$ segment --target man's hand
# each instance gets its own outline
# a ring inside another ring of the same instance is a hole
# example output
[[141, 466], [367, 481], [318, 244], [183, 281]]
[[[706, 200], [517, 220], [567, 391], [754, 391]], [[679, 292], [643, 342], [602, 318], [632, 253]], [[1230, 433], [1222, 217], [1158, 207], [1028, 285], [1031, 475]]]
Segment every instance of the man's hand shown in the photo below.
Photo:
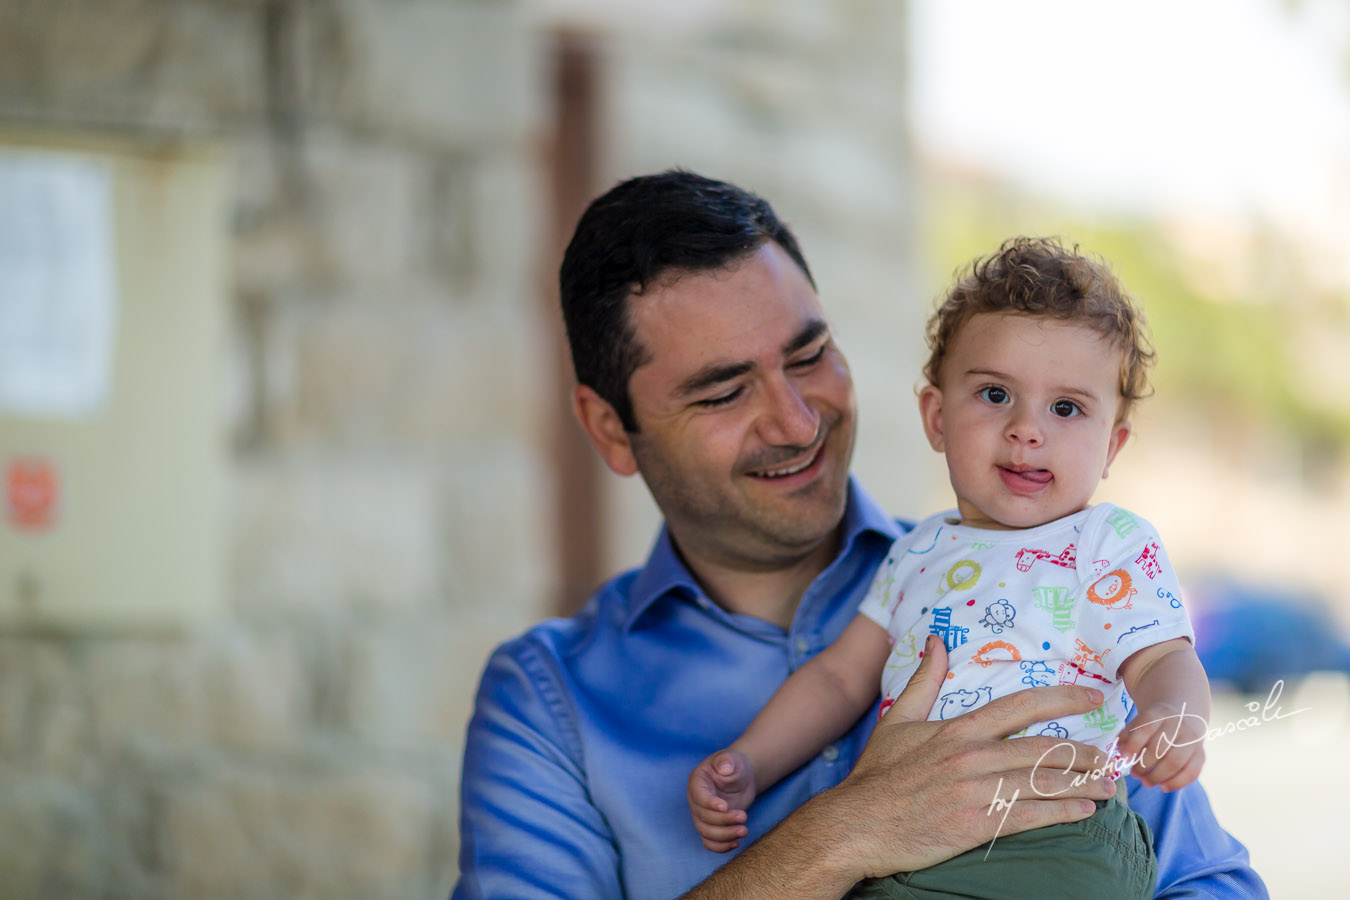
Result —
[[717, 852], [727, 852], [739, 846], [739, 839], [746, 836], [746, 810], [755, 798], [756, 792], [753, 767], [749, 759], [738, 751], [727, 749], [713, 754], [700, 763], [690, 774], [687, 787], [687, 795], [694, 823], [707, 849]]
[[[849, 836], [839, 850], [853, 856], [858, 877], [875, 877], [926, 867], [973, 848], [996, 836], [1087, 818], [1096, 810], [1093, 800], [1110, 798], [1116, 788], [1108, 780], [1077, 777], [1106, 763], [1101, 751], [1075, 742], [1047, 737], [1005, 738], [1037, 722], [1090, 711], [1102, 703], [1102, 693], [1092, 688], [1069, 686], [1038, 688], [1003, 697], [958, 718], [931, 722], [926, 720], [947, 675], [947, 656], [942, 642], [930, 635], [923, 660], [907, 686], [877, 726], [854, 770], [839, 786], [813, 800], [832, 807], [831, 816]], [[994, 811], [996, 797], [1013, 806]]]

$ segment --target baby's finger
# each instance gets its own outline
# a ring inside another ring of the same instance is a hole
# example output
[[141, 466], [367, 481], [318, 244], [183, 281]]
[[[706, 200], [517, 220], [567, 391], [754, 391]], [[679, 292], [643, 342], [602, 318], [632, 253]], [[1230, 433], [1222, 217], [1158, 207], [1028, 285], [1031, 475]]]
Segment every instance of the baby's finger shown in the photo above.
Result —
[[1162, 790], [1169, 792], [1177, 790], [1185, 786], [1195, 780], [1203, 767], [1204, 758], [1203, 753], [1196, 753], [1187, 760], [1180, 770], [1159, 784]]
[[729, 808], [726, 800], [711, 789], [701, 785], [694, 785], [690, 791], [690, 802], [692, 807], [702, 809], [719, 812], [725, 812]]
[[704, 826], [715, 827], [738, 826], [746, 821], [747, 816], [745, 810], [725, 810], [721, 811], [713, 810], [702, 807], [695, 807], [692, 811], [696, 824], [702, 834]]
[[743, 826], [714, 827], [700, 825], [698, 830], [706, 848], [720, 852], [724, 852], [737, 846], [740, 838], [746, 837], [748, 830]]
[[[1121, 733], [1118, 746], [1121, 753], [1127, 756], [1133, 756], [1146, 747], [1155, 728], [1151, 726], [1144, 726], [1137, 729], [1127, 729]], [[1148, 761], [1151, 765], [1153, 752], [1150, 748]]]
[[1159, 759], [1157, 763], [1151, 767], [1146, 782], [1148, 786], [1156, 786], [1166, 781], [1178, 773], [1184, 766], [1188, 760], [1189, 756], [1184, 750], [1178, 750], [1174, 749]]
[[714, 852], [724, 853], [739, 847], [739, 841], [720, 842], [703, 839], [704, 847]]
[[1150, 754], [1148, 754], [1130, 769], [1130, 774], [1139, 779], [1147, 786], [1150, 786], [1149, 775], [1156, 763]]

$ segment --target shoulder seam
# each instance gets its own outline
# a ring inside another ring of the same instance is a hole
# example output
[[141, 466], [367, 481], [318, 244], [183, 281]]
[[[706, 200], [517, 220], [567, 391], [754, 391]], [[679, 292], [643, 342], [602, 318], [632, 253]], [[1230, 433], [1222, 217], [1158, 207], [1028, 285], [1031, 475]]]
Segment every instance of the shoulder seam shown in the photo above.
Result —
[[558, 726], [560, 736], [566, 743], [566, 749], [580, 772], [585, 773], [585, 756], [575, 713], [563, 690], [559, 686], [561, 676], [556, 662], [539, 641], [527, 634], [503, 648], [513, 657], [530, 680]]

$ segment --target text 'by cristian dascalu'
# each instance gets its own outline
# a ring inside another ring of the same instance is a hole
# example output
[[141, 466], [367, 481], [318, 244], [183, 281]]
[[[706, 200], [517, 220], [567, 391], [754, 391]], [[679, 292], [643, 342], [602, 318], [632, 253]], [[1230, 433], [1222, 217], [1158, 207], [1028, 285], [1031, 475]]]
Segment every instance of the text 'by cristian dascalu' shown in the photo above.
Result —
[[[1043, 790], [1037, 786], [1036, 775], [1048, 756], [1063, 747], [1069, 748], [1071, 757], [1063, 769], [1056, 770], [1058, 774], [1071, 774], [1076, 759], [1077, 745], [1068, 741], [1057, 743], [1043, 754], [1032, 771], [1031, 788], [1041, 798], [1053, 797], [1093, 780], [1104, 778], [1115, 779], [1140, 764], [1146, 765], [1150, 750], [1155, 758], [1164, 755], [1168, 750], [1202, 741], [1214, 740], [1239, 732], [1252, 730], [1266, 724], [1304, 712], [1307, 708], [1284, 712], [1279, 704], [1285, 683], [1281, 680], [1275, 683], [1264, 703], [1255, 700], [1244, 705], [1249, 715], [1218, 725], [1211, 724], [1198, 715], [1187, 713], [1184, 707], [1176, 714], [1144, 723], [1130, 723], [1135, 727], [1165, 722], [1173, 722], [1170, 734], [1165, 731], [1158, 735], [1155, 743], [1130, 756], [1116, 755], [1097, 768], [1074, 775], [1069, 786], [1055, 791]], [[999, 826], [990, 842], [990, 850], [1001, 831], [1009, 812], [1020, 797], [1020, 789], [1015, 790], [1009, 799], [1001, 798], [1003, 781], [1001, 777], [995, 795], [985, 815], [1002, 814]], [[1180, 727], [1188, 720], [1199, 720], [1203, 732], [1199, 737], [1179, 738]]]

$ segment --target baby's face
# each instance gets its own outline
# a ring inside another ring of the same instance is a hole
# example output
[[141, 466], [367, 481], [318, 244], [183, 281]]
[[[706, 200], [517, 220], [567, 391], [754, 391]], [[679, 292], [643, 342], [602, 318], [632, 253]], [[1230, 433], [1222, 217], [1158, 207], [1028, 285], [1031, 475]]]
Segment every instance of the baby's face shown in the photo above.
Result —
[[1006, 529], [1034, 527], [1084, 509], [1130, 430], [1129, 422], [1118, 422], [1121, 350], [1085, 325], [1052, 319], [1000, 313], [976, 314], [959, 329], [941, 366], [939, 386], [925, 386], [919, 398], [926, 433], [934, 449], [945, 453], [962, 523], [976, 527]]

